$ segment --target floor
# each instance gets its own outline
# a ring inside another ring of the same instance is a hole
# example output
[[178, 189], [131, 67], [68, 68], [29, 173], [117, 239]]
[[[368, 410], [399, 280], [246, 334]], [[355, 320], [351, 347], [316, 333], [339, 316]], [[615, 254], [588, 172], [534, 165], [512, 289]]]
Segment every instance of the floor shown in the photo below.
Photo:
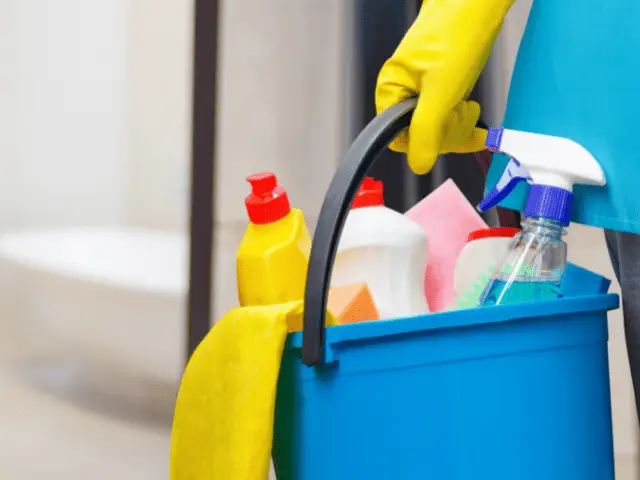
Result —
[[103, 382], [106, 376], [100, 377], [101, 391], [92, 387], [92, 382], [77, 381], [83, 377], [83, 368], [65, 358], [64, 352], [58, 352], [53, 348], [36, 348], [33, 342], [18, 342], [22, 335], [3, 335], [0, 341], [0, 457], [0, 478], [10, 480], [82, 480], [152, 480], [167, 478], [171, 409], [144, 405], [144, 389], [135, 390], [118, 383]]
[[[88, 480], [167, 480], [170, 426], [173, 392], [158, 389], [141, 381], [126, 381], [117, 374], [100, 372], [66, 357], [65, 352], [54, 349], [50, 340], [16, 331], [0, 336], [0, 478], [10, 480]], [[616, 443], [618, 480], [633, 480], [637, 478], [637, 464], [633, 456], [637, 443], [628, 374], [625, 370], [625, 355], [619, 318], [614, 315], [611, 319], [612, 383]], [[578, 228], [570, 234], [569, 243], [573, 261], [607, 274], [608, 265], [600, 231]]]
[[627, 457], [616, 460], [616, 476], [617, 480], [636, 480], [640, 478], [638, 474], [638, 464], [637, 460], [630, 458]]
[[168, 478], [167, 468], [169, 429], [144, 428], [134, 424], [126, 423], [89, 411], [84, 411], [65, 401], [37, 389], [12, 375], [2, 372], [0, 376], [0, 390], [2, 394], [0, 417], [2, 428], [0, 432], [0, 478], [6, 479], [95, 480], [136, 480]]

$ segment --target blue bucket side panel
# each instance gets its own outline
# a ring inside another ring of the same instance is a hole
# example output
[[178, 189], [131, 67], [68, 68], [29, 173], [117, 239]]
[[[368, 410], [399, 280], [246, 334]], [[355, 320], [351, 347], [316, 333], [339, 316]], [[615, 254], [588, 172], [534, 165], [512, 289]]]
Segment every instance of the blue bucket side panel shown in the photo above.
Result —
[[[339, 432], [343, 426], [344, 419], [336, 413], [334, 401], [340, 396], [337, 390], [343, 387], [335, 382], [339, 374], [336, 364], [327, 365], [320, 369], [306, 367], [300, 363], [300, 350], [288, 350], [283, 358], [277, 393], [274, 429], [274, 438], [272, 454], [277, 480], [302, 480], [314, 469], [320, 477], [339, 479], [336, 463], [328, 459], [328, 455], [336, 455], [333, 451], [338, 445], [334, 444], [322, 445], [322, 441], [327, 438], [327, 432]], [[316, 438], [319, 442], [309, 441]]]
[[[458, 328], [450, 330], [450, 339], [432, 335], [422, 335], [419, 340], [396, 337], [396, 344], [388, 343], [382, 348], [374, 341], [355, 344], [340, 351], [338, 363], [320, 372], [301, 366], [295, 350], [289, 351], [285, 357], [278, 395], [276, 444], [287, 447], [273, 452], [280, 480], [316, 480], [358, 478], [376, 479], [409, 478], [520, 480], [613, 479], [613, 459], [606, 336], [606, 315], [600, 311], [576, 318], [555, 318], [555, 329], [539, 330], [540, 349], [525, 348], [520, 352], [506, 350], [477, 358], [461, 355], [437, 361], [438, 346], [447, 343], [447, 348], [476, 351], [489, 338], [482, 335], [462, 337]], [[528, 323], [528, 330], [515, 330], [501, 341], [522, 346], [530, 345], [531, 335], [542, 324]], [[565, 342], [548, 342], [548, 336], [565, 337]], [[404, 351], [404, 364], [395, 360]]]
[[[606, 360], [606, 350], [601, 345], [556, 351], [524, 354], [508, 359], [487, 358], [467, 364], [457, 362], [390, 372], [384, 376], [372, 374], [341, 378], [336, 383], [341, 411], [335, 413], [343, 418], [331, 444], [335, 454], [331, 458], [333, 478], [344, 478], [358, 471], [365, 478], [410, 478], [524, 480], [579, 478], [585, 480], [613, 479], [611, 428], [610, 419], [603, 413], [609, 410], [609, 399], [598, 384], [584, 375], [584, 368], [593, 367], [592, 373], [598, 378], [598, 365]], [[301, 478], [321, 479], [307, 474]], [[576, 375], [578, 379], [568, 382], [567, 378]], [[312, 446], [304, 451], [313, 452]]]
[[[526, 319], [511, 322], [419, 332], [404, 335], [387, 337], [360, 342], [356, 341], [339, 344], [333, 347], [340, 364], [340, 373], [345, 374], [353, 374], [378, 370], [400, 369], [429, 364], [441, 364], [449, 362], [472, 361], [488, 357], [515, 355], [542, 350], [549, 350], [607, 342], [608, 334], [606, 323], [601, 322], [591, 325], [586, 325], [584, 316], [574, 315], [563, 316], [561, 327], [557, 319], [546, 317]], [[306, 378], [313, 373], [307, 369], [299, 373]], [[562, 334], [558, 334], [558, 328], [562, 328]]]

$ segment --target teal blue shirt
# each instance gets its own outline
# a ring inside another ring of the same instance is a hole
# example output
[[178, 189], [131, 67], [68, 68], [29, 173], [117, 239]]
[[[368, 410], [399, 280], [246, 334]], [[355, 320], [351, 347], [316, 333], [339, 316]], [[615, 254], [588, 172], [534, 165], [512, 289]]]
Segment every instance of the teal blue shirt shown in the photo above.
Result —
[[[512, 79], [503, 127], [570, 138], [587, 148], [602, 165], [607, 181], [607, 187], [576, 186], [572, 221], [604, 228], [640, 233], [640, 0], [534, 0]], [[519, 210], [523, 209], [528, 187], [523, 184], [505, 200], [502, 205]], [[494, 155], [487, 183], [488, 189], [494, 186], [506, 163], [504, 156]]]

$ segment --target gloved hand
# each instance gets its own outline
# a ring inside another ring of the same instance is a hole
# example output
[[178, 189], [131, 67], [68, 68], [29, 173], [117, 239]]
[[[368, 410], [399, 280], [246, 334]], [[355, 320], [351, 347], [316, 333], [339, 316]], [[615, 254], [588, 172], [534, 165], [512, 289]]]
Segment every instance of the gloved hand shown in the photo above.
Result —
[[467, 99], [487, 61], [504, 19], [514, 0], [425, 0], [418, 17], [391, 58], [386, 62], [379, 74], [376, 92], [376, 106], [378, 113], [411, 96], [418, 94], [419, 98], [410, 127], [391, 143], [390, 149], [407, 153], [410, 168], [417, 174], [425, 174], [431, 170], [439, 154], [476, 152], [484, 149], [486, 131], [475, 127], [480, 114], [480, 105]]

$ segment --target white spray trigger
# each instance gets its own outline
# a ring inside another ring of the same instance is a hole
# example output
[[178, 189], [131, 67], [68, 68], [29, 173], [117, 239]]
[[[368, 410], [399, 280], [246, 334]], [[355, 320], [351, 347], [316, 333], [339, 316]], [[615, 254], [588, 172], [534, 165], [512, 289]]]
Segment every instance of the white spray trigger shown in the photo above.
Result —
[[575, 184], [604, 186], [606, 182], [605, 175], [598, 161], [582, 146], [576, 142], [566, 138], [492, 127], [488, 132], [486, 144], [490, 151], [501, 152], [516, 159], [529, 170], [532, 184], [543, 185], [561, 188], [570, 192]]

